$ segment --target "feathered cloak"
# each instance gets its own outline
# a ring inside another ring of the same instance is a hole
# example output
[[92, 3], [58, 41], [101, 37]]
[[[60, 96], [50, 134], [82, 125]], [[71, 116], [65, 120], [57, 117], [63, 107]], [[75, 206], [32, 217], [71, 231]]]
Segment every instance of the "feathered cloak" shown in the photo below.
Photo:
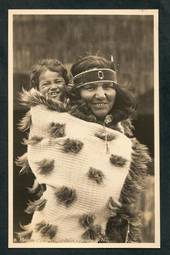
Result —
[[140, 222], [139, 197], [144, 181], [147, 169], [147, 164], [150, 159], [148, 155], [147, 148], [139, 143], [136, 139], [129, 138], [121, 131], [114, 130], [103, 126], [99, 124], [85, 121], [75, 117], [66, 112], [62, 103], [55, 103], [48, 101], [37, 91], [33, 89], [31, 91], [22, 93], [22, 103], [30, 107], [30, 110], [20, 124], [20, 129], [27, 130], [25, 129], [30, 128], [29, 138], [23, 142], [28, 146], [27, 154], [17, 160], [22, 168], [30, 166], [37, 180], [40, 185], [46, 185], [46, 189], [39, 200], [33, 202], [29, 201], [26, 213], [34, 213], [31, 223], [19, 235], [21, 241], [52, 242], [140, 242]]

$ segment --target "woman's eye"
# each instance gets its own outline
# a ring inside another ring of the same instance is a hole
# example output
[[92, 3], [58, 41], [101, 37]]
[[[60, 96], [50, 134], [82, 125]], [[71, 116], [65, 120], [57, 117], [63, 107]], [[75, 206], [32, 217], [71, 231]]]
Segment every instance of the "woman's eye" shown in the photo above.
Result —
[[105, 84], [103, 85], [104, 89], [114, 89], [114, 88], [113, 84]]
[[90, 91], [94, 90], [94, 86], [89, 86], [85, 87], [86, 90]]

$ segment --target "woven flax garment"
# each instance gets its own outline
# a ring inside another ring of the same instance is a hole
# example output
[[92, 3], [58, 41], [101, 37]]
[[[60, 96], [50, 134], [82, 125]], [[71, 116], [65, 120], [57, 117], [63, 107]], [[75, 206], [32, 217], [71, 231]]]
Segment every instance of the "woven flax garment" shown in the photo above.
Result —
[[[114, 206], [120, 207], [119, 199], [122, 188], [128, 173], [131, 161], [132, 147], [132, 141], [120, 132], [107, 128], [95, 123], [90, 123], [79, 119], [72, 116], [67, 113], [63, 113], [50, 110], [44, 105], [36, 105], [30, 109], [31, 123], [29, 138], [27, 142], [28, 146], [27, 156], [29, 164], [37, 180], [41, 184], [46, 184], [47, 189], [39, 200], [35, 202], [29, 202], [27, 211], [35, 209], [32, 221], [27, 230], [30, 235], [30, 241], [43, 242], [98, 242], [105, 234], [106, 225], [108, 218], [112, 215]], [[106, 144], [106, 135], [107, 137], [107, 147]]]

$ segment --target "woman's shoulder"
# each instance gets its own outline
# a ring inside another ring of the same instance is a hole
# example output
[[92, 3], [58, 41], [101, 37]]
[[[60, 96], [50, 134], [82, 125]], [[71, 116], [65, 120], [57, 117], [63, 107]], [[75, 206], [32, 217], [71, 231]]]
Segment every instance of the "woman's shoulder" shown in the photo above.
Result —
[[125, 135], [131, 138], [134, 137], [133, 131], [134, 133], [134, 127], [132, 123], [132, 120], [128, 118], [129, 119], [126, 119], [120, 122], [120, 124]]

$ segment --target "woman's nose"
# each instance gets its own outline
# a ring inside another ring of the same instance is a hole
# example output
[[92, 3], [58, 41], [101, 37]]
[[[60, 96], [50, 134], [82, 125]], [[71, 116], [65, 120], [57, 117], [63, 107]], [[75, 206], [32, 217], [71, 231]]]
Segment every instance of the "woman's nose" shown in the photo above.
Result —
[[106, 97], [105, 92], [101, 86], [99, 86], [96, 90], [95, 96], [97, 97], [95, 98], [105, 98]]

